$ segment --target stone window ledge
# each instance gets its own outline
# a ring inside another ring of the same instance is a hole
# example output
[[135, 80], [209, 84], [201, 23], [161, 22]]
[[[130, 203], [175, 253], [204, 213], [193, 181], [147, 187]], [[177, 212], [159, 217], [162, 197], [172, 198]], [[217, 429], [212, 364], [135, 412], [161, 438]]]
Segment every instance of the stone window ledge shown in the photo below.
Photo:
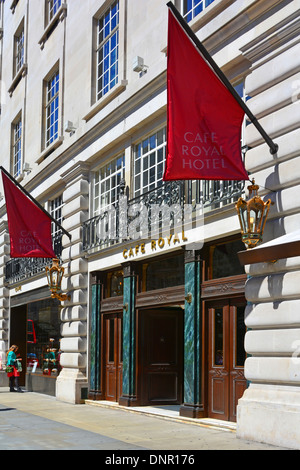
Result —
[[43, 161], [54, 151], [63, 143], [63, 136], [59, 137], [48, 146], [42, 151], [39, 157], [36, 161], [36, 163], [40, 164]]
[[111, 91], [92, 106], [90, 110], [83, 118], [86, 122], [90, 120], [93, 117], [110, 102], [117, 96], [125, 90], [127, 85], [127, 80], [121, 80], [120, 84], [115, 86]]
[[56, 13], [51, 20], [47, 25], [41, 38], [38, 43], [43, 50], [45, 43], [50, 35], [55, 26], [57, 22], [63, 21], [67, 14], [67, 4], [63, 3], [57, 11]]
[[26, 76], [28, 68], [27, 64], [25, 62], [15, 76], [9, 89], [8, 90], [9, 95], [12, 96], [13, 92], [17, 86], [22, 77]]

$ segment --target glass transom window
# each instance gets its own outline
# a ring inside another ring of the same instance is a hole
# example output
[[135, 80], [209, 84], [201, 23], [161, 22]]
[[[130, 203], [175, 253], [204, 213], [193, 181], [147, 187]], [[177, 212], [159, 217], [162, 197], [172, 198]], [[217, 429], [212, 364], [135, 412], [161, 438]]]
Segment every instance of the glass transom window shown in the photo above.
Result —
[[121, 155], [109, 163], [101, 168], [95, 173], [94, 182], [94, 216], [98, 215], [102, 213], [106, 210], [114, 203], [118, 200], [121, 179], [124, 177], [125, 159], [125, 155]]
[[182, 14], [184, 18], [188, 21], [190, 21], [199, 14], [215, 0], [182, 0]]
[[112, 88], [117, 84], [118, 80], [119, 28], [119, 1], [115, 1], [105, 13], [98, 21], [97, 36], [97, 100], [103, 96]]
[[164, 128], [151, 135], [134, 146], [134, 197], [154, 189], [162, 183], [166, 150], [166, 128]]

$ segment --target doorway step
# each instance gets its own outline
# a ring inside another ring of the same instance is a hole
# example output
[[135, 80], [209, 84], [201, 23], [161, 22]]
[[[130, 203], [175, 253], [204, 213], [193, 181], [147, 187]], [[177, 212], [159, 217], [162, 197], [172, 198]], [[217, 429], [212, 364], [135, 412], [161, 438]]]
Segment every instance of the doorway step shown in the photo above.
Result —
[[184, 417], [179, 415], [180, 405], [171, 405], [128, 407], [122, 406], [115, 402], [100, 400], [85, 400], [85, 404], [92, 406], [97, 406], [114, 409], [123, 410], [127, 412], [137, 413], [159, 418], [164, 419], [206, 427], [225, 430], [223, 431], [236, 432], [236, 423], [232, 422], [209, 418], [203, 418], [199, 419]]

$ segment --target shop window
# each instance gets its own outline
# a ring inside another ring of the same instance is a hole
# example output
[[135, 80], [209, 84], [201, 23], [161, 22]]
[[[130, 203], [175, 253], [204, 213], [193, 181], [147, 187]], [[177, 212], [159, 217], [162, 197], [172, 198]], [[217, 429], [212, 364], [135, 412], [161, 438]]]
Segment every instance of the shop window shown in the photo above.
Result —
[[244, 250], [244, 245], [241, 240], [237, 240], [237, 241], [215, 245], [210, 247], [209, 274], [209, 279], [214, 279], [243, 274], [245, 273], [243, 266], [240, 264], [237, 253]]
[[169, 258], [161, 259], [143, 265], [143, 283], [142, 290], [145, 291], [160, 289], [182, 285], [184, 285], [184, 258], [183, 253], [182, 255], [174, 256]]
[[52, 298], [28, 304], [27, 327], [27, 372], [38, 373], [50, 376], [57, 376], [60, 371], [60, 316], [59, 301]]

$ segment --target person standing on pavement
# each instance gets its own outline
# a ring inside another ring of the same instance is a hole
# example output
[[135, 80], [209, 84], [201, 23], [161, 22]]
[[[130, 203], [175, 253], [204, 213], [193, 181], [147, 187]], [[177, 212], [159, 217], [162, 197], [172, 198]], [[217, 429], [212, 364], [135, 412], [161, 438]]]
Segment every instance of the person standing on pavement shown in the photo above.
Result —
[[12, 372], [7, 372], [7, 376], [9, 377], [9, 382], [10, 392], [23, 392], [19, 385], [19, 379], [20, 373], [17, 367], [17, 360], [21, 360], [16, 354], [18, 350], [18, 346], [16, 345], [12, 345], [8, 351], [7, 354], [7, 366], [9, 366], [13, 368]]

